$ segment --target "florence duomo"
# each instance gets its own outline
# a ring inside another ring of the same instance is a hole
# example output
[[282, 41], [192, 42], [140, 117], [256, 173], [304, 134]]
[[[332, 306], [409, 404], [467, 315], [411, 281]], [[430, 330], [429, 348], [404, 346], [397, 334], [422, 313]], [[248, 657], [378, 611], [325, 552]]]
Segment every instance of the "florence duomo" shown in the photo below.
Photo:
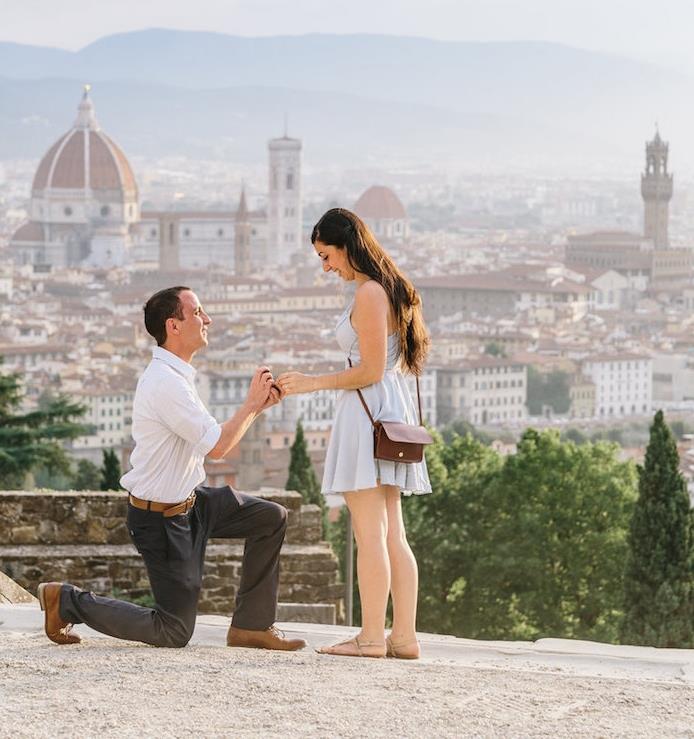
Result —
[[17, 263], [57, 268], [81, 265], [92, 267], [121, 266], [128, 262], [133, 246], [136, 228], [140, 220], [139, 192], [132, 169], [124, 153], [104, 132], [99, 125], [89, 93], [91, 87], [86, 84], [74, 126], [55, 142], [41, 160], [33, 180], [29, 210], [30, 220], [17, 230], [10, 241], [10, 254]]
[[241, 191], [236, 211], [141, 211], [138, 186], [127, 156], [99, 125], [90, 93], [92, 87], [86, 84], [73, 127], [55, 142], [41, 160], [32, 183], [29, 219], [10, 237], [10, 256], [16, 264], [31, 264], [43, 270], [71, 267], [105, 268], [139, 264], [145, 266], [159, 265], [161, 269], [202, 269], [214, 265], [243, 276], [268, 262], [287, 266], [302, 242], [301, 171], [301, 141], [286, 135], [269, 141], [268, 213], [248, 211], [246, 193]]

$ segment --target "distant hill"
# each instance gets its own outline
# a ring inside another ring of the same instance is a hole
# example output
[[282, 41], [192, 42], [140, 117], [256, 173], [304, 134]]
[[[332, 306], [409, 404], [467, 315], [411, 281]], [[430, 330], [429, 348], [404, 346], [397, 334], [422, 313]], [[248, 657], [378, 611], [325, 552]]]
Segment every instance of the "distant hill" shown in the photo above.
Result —
[[0, 42], [0, 157], [38, 155], [71, 122], [82, 82], [92, 82], [97, 112], [104, 125], [127, 148], [138, 153], [164, 148], [178, 152], [259, 158], [253, 150], [280, 130], [284, 111], [289, 112], [292, 130], [318, 155], [358, 161], [391, 154], [418, 161], [502, 162], [510, 158], [519, 163], [596, 160], [639, 161], [644, 139], [652, 134], [655, 119], [682, 163], [694, 153], [688, 132], [694, 129], [694, 106], [690, 78], [636, 61], [540, 42], [488, 43], [444, 42], [415, 38], [363, 35], [317, 35], [257, 38], [152, 29], [106, 37], [76, 52]]
[[[290, 113], [290, 133], [301, 137], [311, 156], [341, 162], [358, 160], [375, 162], [379, 158], [428, 158], [439, 162], [469, 154], [482, 144], [489, 147], [512, 123], [489, 115], [463, 113], [415, 104], [369, 100], [352, 95], [261, 87], [239, 87], [211, 90], [194, 90], [134, 82], [106, 82], [97, 84], [92, 93], [98, 120], [128, 153], [161, 155], [184, 153], [191, 156], [228, 158], [240, 161], [256, 161], [264, 158], [268, 139], [282, 134], [285, 111]], [[40, 156], [58, 136], [73, 124], [82, 89], [78, 80], [0, 81], [0, 158]]]

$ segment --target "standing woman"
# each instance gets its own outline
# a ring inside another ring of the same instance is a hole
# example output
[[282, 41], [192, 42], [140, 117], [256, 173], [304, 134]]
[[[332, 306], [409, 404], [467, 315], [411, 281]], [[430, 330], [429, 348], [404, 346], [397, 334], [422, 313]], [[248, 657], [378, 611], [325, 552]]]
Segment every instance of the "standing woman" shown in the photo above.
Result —
[[[429, 341], [422, 316], [420, 299], [411, 282], [403, 275], [358, 215], [340, 207], [327, 211], [314, 227], [310, 240], [326, 272], [334, 272], [345, 281], [357, 283], [355, 296], [337, 323], [336, 338], [350, 366], [336, 374], [313, 376], [287, 371], [277, 379], [284, 394], [306, 393], [326, 389], [340, 390], [325, 465], [322, 488], [323, 494], [342, 493], [351, 515], [358, 550], [357, 569], [362, 612], [361, 630], [354, 638], [319, 650], [323, 653], [348, 656], [418, 658], [420, 651], [415, 631], [418, 582], [417, 564], [406, 538], [401, 507], [401, 494], [430, 494], [431, 488], [425, 462], [411, 464], [374, 459], [373, 427], [356, 391], [360, 388], [374, 420], [419, 423], [403, 372], [420, 375], [428, 349]], [[390, 636], [384, 639], [386, 609], [389, 591], [393, 601], [393, 624]]]

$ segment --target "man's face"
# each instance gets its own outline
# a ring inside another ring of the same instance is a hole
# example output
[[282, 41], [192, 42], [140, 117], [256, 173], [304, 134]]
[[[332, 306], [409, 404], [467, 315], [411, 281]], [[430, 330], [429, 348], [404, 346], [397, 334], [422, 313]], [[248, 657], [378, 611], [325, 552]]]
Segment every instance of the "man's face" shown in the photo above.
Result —
[[195, 293], [191, 291], [183, 291], [179, 294], [184, 320], [172, 319], [179, 330], [179, 338], [183, 346], [187, 351], [194, 352], [208, 344], [208, 330], [211, 320], [202, 307]]

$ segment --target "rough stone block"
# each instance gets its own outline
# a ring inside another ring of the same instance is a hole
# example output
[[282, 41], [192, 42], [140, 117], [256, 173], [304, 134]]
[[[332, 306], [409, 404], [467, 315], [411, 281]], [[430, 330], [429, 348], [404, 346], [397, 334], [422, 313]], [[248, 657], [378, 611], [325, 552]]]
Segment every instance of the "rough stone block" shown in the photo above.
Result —
[[10, 542], [17, 544], [31, 544], [40, 542], [38, 528], [34, 526], [28, 526], [20, 526], [13, 529], [10, 534]]

